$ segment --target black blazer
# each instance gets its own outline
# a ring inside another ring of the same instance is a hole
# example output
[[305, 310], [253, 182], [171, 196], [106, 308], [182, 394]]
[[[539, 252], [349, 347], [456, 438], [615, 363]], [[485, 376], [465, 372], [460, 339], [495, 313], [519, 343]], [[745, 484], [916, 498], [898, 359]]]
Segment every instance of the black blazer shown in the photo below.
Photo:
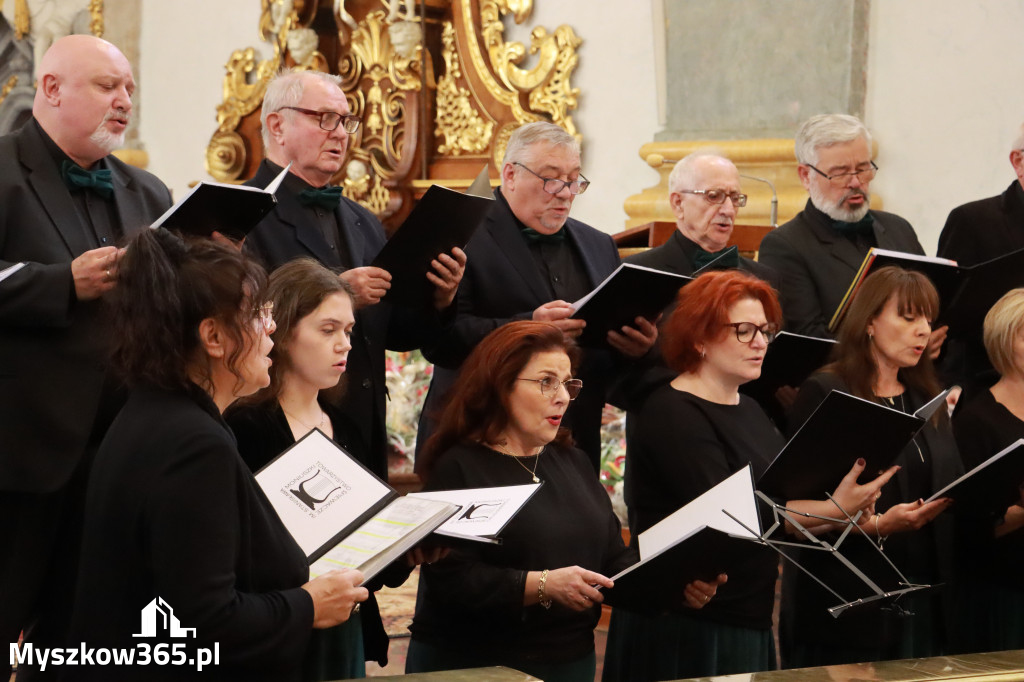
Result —
[[[209, 397], [195, 386], [188, 393], [136, 388], [109, 430], [94, 460], [86, 501], [83, 540], [70, 641], [85, 642], [90, 646], [131, 647], [142, 641], [131, 636], [140, 631], [140, 611], [156, 597], [164, 599], [185, 628], [195, 628], [195, 639], [184, 640], [190, 646], [210, 647], [219, 641], [221, 662], [202, 675], [225, 680], [245, 679], [296, 680], [313, 625], [313, 600], [301, 587], [309, 578], [305, 555], [293, 540], [236, 450], [234, 438]], [[91, 670], [66, 668], [63, 672], [79, 679], [139, 679], [139, 669], [106, 667]], [[190, 676], [185, 667], [165, 666], [146, 671], [146, 679], [182, 679]]]
[[[101, 301], [77, 302], [69, 263], [84, 252], [99, 247], [85, 219], [80, 215], [34, 118], [16, 132], [0, 138], [0, 270], [23, 261], [29, 265], [0, 283], [0, 444], [0, 490], [31, 492], [52, 492], [68, 480], [86, 446], [95, 421], [104, 381], [106, 347], [109, 330], [101, 329]], [[147, 225], [172, 205], [170, 192], [155, 176], [108, 156], [105, 161], [112, 174], [115, 206], [126, 235]]]
[[[861, 250], [851, 241], [832, 228], [828, 217], [808, 201], [804, 210], [788, 222], [765, 236], [760, 244], [759, 261], [782, 275], [782, 285], [780, 291], [786, 329], [791, 332], [823, 338], [833, 337], [827, 330], [828, 324], [859, 269], [867, 252]], [[924, 255], [924, 251], [911, 225], [898, 215], [872, 210], [874, 237], [879, 248]]]
[[[356, 323], [344, 381], [347, 387], [339, 405], [358, 428], [362, 439], [369, 447], [369, 460], [364, 462], [376, 475], [387, 480], [385, 414], [386, 385], [385, 380], [385, 350], [405, 351], [417, 348], [432, 338], [439, 328], [439, 317], [430, 310], [416, 311], [392, 306], [383, 302], [355, 312]], [[306, 211], [295, 194], [282, 185], [276, 194], [278, 201], [274, 209], [245, 239], [245, 251], [261, 259], [270, 271], [291, 260], [304, 257], [314, 259], [338, 273], [344, 268], [337, 251], [331, 249], [317, 226], [305, 219]], [[386, 240], [383, 228], [372, 213], [357, 203], [343, 197], [337, 209], [342, 235], [355, 267], [368, 266], [380, 251]], [[264, 162], [248, 185], [264, 187], [278, 174]]]
[[956, 208], [950, 213], [939, 238], [937, 256], [957, 260], [960, 265], [969, 266], [1024, 248], [1024, 192], [1019, 181], [1014, 180], [1001, 195], [967, 203]]
[[[504, 201], [498, 197], [483, 224], [479, 227], [466, 248], [468, 261], [457, 299], [457, 316], [439, 342], [424, 351], [427, 358], [437, 365], [424, 408], [424, 415], [429, 418], [440, 410], [444, 395], [454, 382], [456, 371], [472, 349], [491, 331], [510, 321], [530, 319], [535, 308], [551, 301], [551, 296], [513, 214]], [[605, 382], [618, 361], [610, 351], [587, 349], [577, 375], [584, 380], [584, 389], [566, 413], [578, 445], [595, 460], [600, 450], [600, 419], [605, 399]], [[580, 257], [591, 287], [596, 286], [621, 263], [612, 237], [570, 217], [563, 228]], [[422, 420], [417, 442], [421, 445], [428, 430]]]
[[[687, 254], [685, 242], [686, 238], [676, 229], [665, 243], [627, 257], [626, 262], [686, 276], [692, 275], [695, 269], [691, 257]], [[739, 269], [755, 276], [767, 282], [776, 289], [780, 286], [781, 278], [775, 270], [751, 259], [741, 256]]]

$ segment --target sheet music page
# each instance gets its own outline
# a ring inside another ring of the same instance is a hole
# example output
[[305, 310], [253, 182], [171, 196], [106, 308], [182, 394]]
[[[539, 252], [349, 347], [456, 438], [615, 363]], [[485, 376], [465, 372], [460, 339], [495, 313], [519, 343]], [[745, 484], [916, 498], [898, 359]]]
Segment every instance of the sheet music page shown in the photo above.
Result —
[[19, 262], [0, 271], [0, 282], [1, 282], [21, 269], [27, 264], [24, 262]]
[[310, 574], [311, 578], [335, 569], [359, 569], [365, 571], [365, 567], [406, 537], [420, 529], [425, 521], [449, 508], [447, 504], [433, 500], [405, 496], [397, 498], [311, 565]]
[[435, 531], [463, 536], [492, 537], [498, 534], [508, 522], [530, 498], [542, 484], [531, 484], [523, 485], [410, 493], [408, 496], [449, 502], [461, 506], [460, 510]]
[[750, 466], [748, 465], [647, 530], [638, 536], [639, 549], [641, 561], [655, 555], [676, 543], [682, 537], [686, 537], [706, 526], [734, 535], [745, 537], [753, 537], [748, 531], [721, 510], [727, 510], [744, 524], [758, 533], [761, 529], [758, 516]]
[[340, 531], [358, 519], [362, 514], [392, 493], [391, 488], [379, 480], [320, 431], [314, 430], [256, 474], [256, 479], [289, 532], [308, 556], [328, 542]]

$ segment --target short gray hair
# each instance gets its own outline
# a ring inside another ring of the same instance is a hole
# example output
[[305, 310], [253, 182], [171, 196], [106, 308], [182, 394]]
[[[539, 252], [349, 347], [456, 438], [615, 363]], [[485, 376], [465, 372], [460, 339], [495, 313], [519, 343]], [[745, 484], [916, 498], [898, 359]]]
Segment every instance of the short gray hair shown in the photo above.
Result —
[[341, 89], [341, 78], [335, 75], [313, 70], [290, 69], [279, 72], [268, 84], [264, 95], [260, 119], [262, 140], [265, 151], [270, 145], [270, 136], [267, 125], [267, 118], [269, 114], [290, 106], [296, 106], [302, 99], [306, 83], [310, 80], [317, 79]]
[[710, 157], [721, 159], [732, 162], [717, 147], [705, 147], [692, 152], [676, 163], [671, 172], [668, 181], [669, 193], [677, 192], [681, 189], [695, 189], [692, 185], [694, 184], [695, 166], [700, 159]]
[[545, 121], [537, 121], [521, 126], [513, 132], [507, 144], [502, 163], [502, 168], [507, 164], [522, 161], [528, 148], [537, 143], [547, 143], [557, 146], [567, 146], [579, 157], [580, 149], [577, 139], [558, 125]]
[[1024, 150], [1024, 124], [1022, 124], [1014, 141], [1011, 148], [1011, 151], [1016, 150]]
[[805, 121], [797, 133], [795, 140], [795, 153], [798, 163], [812, 166], [818, 162], [818, 149], [852, 141], [861, 138], [865, 139], [870, 150], [872, 142], [871, 134], [866, 127], [857, 117], [843, 114], [824, 114], [814, 116]]

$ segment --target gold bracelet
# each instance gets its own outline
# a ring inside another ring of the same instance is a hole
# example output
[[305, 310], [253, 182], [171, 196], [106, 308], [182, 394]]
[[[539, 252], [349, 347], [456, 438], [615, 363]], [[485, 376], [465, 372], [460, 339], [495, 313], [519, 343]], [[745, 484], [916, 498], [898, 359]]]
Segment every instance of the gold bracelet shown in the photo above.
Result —
[[546, 582], [549, 574], [549, 570], [545, 569], [541, 573], [538, 583], [538, 600], [540, 605], [546, 609], [550, 608], [552, 604], [551, 600], [546, 596]]

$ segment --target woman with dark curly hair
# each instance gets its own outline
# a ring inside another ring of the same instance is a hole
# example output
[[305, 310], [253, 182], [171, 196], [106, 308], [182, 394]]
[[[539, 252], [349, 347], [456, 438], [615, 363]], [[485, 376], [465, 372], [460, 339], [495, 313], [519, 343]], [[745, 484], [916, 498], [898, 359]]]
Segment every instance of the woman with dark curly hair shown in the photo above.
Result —
[[[144, 641], [154, 652], [161, 643], [217, 649], [220, 663], [202, 672], [203, 679], [297, 680], [311, 630], [345, 622], [356, 603], [368, 597], [358, 571], [336, 571], [310, 581], [306, 557], [288, 533], [236, 450], [234, 437], [220, 415], [235, 400], [269, 384], [272, 310], [262, 299], [266, 276], [260, 267], [231, 248], [205, 240], [186, 241], [163, 229], [143, 230], [132, 239], [121, 262], [114, 306], [115, 366], [122, 370], [132, 393], [98, 449], [88, 487], [78, 585], [71, 639], [91, 647], [134, 649], [139, 645], [140, 613], [155, 608], [193, 631], [195, 639], [173, 640], [166, 631]], [[139, 666], [65, 667], [68, 678], [140, 679]], [[145, 679], [188, 679], [199, 674], [187, 664], [161, 665], [153, 655]]]

